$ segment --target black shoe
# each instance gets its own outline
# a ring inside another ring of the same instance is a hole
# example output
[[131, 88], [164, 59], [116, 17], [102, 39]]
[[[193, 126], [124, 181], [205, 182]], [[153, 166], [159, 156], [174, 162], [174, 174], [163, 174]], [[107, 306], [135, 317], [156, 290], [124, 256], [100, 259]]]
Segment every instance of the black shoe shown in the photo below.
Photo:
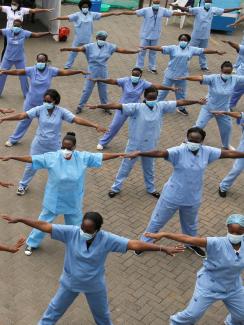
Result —
[[144, 252], [142, 251], [136, 250], [135, 252], [134, 250], [134, 254], [137, 256], [139, 256]]
[[210, 71], [207, 67], [205, 68], [201, 68], [202, 71], [209, 72]]
[[108, 196], [111, 198], [112, 198], [119, 194], [119, 192], [115, 192], [111, 190], [111, 191], [108, 192]]
[[158, 74], [157, 70], [155, 69], [149, 69], [147, 70], [153, 74]]
[[218, 192], [220, 197], [225, 198], [227, 194], [227, 192], [226, 191], [222, 191], [220, 187], [219, 188]]
[[160, 198], [160, 193], [156, 191], [152, 193], [148, 193], [150, 194], [154, 197], [158, 199]]
[[79, 114], [82, 113], [82, 107], [81, 106], [77, 106], [77, 110], [76, 108], [75, 114]]
[[182, 109], [178, 108], [177, 111], [179, 113], [185, 116], [188, 116], [189, 115], [188, 111], [184, 108]]
[[190, 246], [186, 247], [188, 248], [193, 251], [194, 251], [195, 254], [203, 258], [207, 257], [206, 256], [206, 255], [205, 251], [201, 248], [197, 246]]

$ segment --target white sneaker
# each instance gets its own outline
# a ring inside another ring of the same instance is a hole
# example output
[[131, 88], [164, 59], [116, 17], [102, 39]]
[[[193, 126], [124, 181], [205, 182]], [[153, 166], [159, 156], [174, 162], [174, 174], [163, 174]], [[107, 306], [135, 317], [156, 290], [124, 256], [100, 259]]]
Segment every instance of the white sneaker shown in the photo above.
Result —
[[228, 149], [231, 150], [235, 151], [237, 149], [231, 145], [229, 145]]
[[15, 144], [11, 143], [9, 140], [5, 142], [5, 146], [7, 147], [11, 147]]
[[25, 187], [25, 188], [21, 186], [19, 186], [16, 192], [17, 195], [21, 196], [25, 195], [26, 192], [28, 188], [28, 186]]
[[101, 151], [105, 148], [100, 144], [98, 144], [97, 146], [97, 150]]
[[24, 250], [25, 255], [30, 256], [32, 254], [32, 250], [33, 248], [27, 245], [25, 248], [25, 252]]

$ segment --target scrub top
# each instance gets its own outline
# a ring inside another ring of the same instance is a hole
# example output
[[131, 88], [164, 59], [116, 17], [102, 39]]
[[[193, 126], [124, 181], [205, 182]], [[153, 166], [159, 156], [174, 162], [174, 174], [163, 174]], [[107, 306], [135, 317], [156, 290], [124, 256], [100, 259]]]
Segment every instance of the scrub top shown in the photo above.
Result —
[[86, 44], [91, 42], [93, 31], [93, 22], [94, 20], [98, 20], [101, 18], [102, 14], [97, 12], [89, 12], [85, 14], [81, 11], [68, 15], [69, 21], [74, 23], [75, 31], [75, 35], [81, 44]]
[[31, 9], [22, 7], [18, 10], [12, 10], [11, 6], [1, 6], [2, 10], [1, 11], [7, 15], [7, 24], [6, 28], [10, 28], [14, 26], [13, 25], [14, 20], [18, 20], [16, 19], [23, 21], [24, 19], [24, 15], [25, 15], [29, 14], [30, 10]]
[[31, 37], [32, 33], [29, 31], [22, 29], [19, 34], [14, 34], [14, 32], [10, 29], [2, 29], [2, 33], [7, 39], [7, 45], [6, 50], [4, 56], [6, 59], [14, 61], [24, 61], [25, 58], [24, 49], [25, 40]]
[[243, 237], [238, 257], [233, 247], [227, 237], [207, 237], [207, 245], [206, 249], [207, 257], [203, 262], [203, 267], [199, 270], [197, 274], [198, 280], [200, 285], [209, 291], [215, 292], [228, 293], [242, 287], [242, 279], [241, 274], [244, 269], [244, 237]]
[[148, 7], [137, 10], [136, 11], [136, 15], [140, 17], [144, 17], [144, 20], [141, 27], [140, 36], [143, 39], [156, 40], [160, 38], [160, 36], [162, 29], [162, 23], [163, 17], [171, 17], [173, 13], [173, 11], [167, 9], [162, 7], [159, 8], [159, 10], [153, 10], [152, 7]]
[[237, 71], [237, 75], [244, 75], [244, 46], [242, 45], [238, 45], [240, 46], [239, 57], [241, 61], [240, 60], [240, 65], [238, 67], [236, 73]]
[[62, 122], [65, 121], [69, 123], [72, 123], [75, 117], [75, 115], [66, 109], [61, 107], [55, 106], [54, 110], [50, 116], [45, 106], [41, 105], [33, 108], [26, 112], [26, 113], [30, 119], [38, 118], [38, 127], [33, 142], [38, 142], [38, 144], [44, 146], [48, 148], [50, 146], [54, 147], [59, 148], [61, 143], [61, 134]]
[[174, 79], [179, 77], [184, 76], [184, 77], [189, 75], [189, 62], [193, 56], [197, 56], [201, 55], [204, 51], [204, 49], [196, 47], [190, 46], [189, 45], [184, 49], [183, 49], [179, 46], [175, 45], [171, 45], [169, 46], [163, 46], [162, 49], [162, 53], [170, 56], [170, 61], [169, 61], [167, 69], [165, 71], [165, 77], [170, 79]]
[[57, 76], [59, 72], [59, 69], [54, 67], [46, 66], [45, 70], [40, 70], [35, 66], [31, 66], [33, 67], [26, 67], [25, 70], [26, 74], [30, 79], [29, 90], [27, 94], [27, 97], [30, 102], [33, 106], [33, 107], [39, 105], [43, 102], [43, 97], [45, 93], [50, 87], [52, 79], [52, 78]]
[[163, 121], [163, 117], [165, 113], [170, 113], [176, 111], [176, 101], [159, 101], [153, 108], [149, 108], [145, 103], [138, 103], [122, 104], [122, 112], [127, 116], [129, 116], [129, 136], [128, 145], [126, 145], [130, 147], [130, 150], [150, 150], [155, 149], [159, 140], [161, 128]]
[[91, 245], [87, 249], [87, 241], [80, 236], [80, 228], [76, 226], [52, 225], [52, 229], [51, 238], [57, 240], [62, 241], [66, 245], [63, 272], [60, 279], [60, 283], [69, 290], [76, 292], [86, 292], [84, 293], [98, 292], [102, 290], [106, 290], [105, 273], [105, 264], [107, 256], [110, 252], [126, 253], [128, 245], [129, 239], [101, 230], [97, 233]]
[[137, 84], [133, 84], [130, 77], [123, 77], [125, 78], [121, 78], [117, 79], [117, 84], [121, 87], [123, 91], [122, 96], [120, 100], [120, 103], [125, 103], [123, 104], [132, 103], [137, 103], [141, 101], [140, 99], [145, 89], [147, 89], [152, 86], [152, 83], [142, 79], [141, 78]]
[[190, 36], [195, 39], [209, 39], [211, 31], [211, 27], [212, 21], [214, 16], [219, 16], [223, 14], [224, 13], [224, 9], [216, 7], [212, 7], [208, 10], [204, 9], [204, 7], [192, 7], [194, 8], [189, 8], [189, 13], [193, 14], [195, 16], [192, 35]]
[[82, 204], [84, 192], [85, 178], [87, 168], [98, 168], [102, 166], [103, 154], [99, 153], [95, 154], [87, 152], [74, 151], [70, 161], [64, 158], [61, 150], [45, 153], [41, 155], [32, 155], [32, 168], [36, 170], [39, 169], [48, 169], [48, 179], [44, 194], [43, 207], [55, 214], [75, 214], [82, 211]]
[[107, 62], [115, 51], [117, 50], [117, 45], [107, 42], [101, 47], [98, 46], [96, 42], [84, 45], [85, 51], [86, 49], [85, 53], [88, 63], [88, 72], [92, 74], [88, 77], [103, 78], [107, 78]]
[[220, 74], [215, 74], [211, 75], [204, 75], [202, 83], [204, 85], [208, 85], [208, 92], [207, 101], [206, 105], [201, 106], [209, 111], [214, 111], [218, 110], [223, 111], [229, 111], [230, 101], [234, 89], [236, 85], [240, 85], [240, 84], [244, 86], [244, 76], [231, 75], [231, 78], [225, 81], [222, 79]]
[[181, 145], [167, 149], [168, 153], [168, 158], [165, 159], [172, 164], [174, 169], [172, 174], [166, 183], [163, 188], [162, 195], [165, 200], [177, 205], [188, 206], [192, 206], [200, 204], [202, 196], [204, 173], [209, 164], [219, 159], [221, 155], [221, 149], [208, 146], [201, 146], [201, 147], [195, 156], [187, 147], [184, 143]]

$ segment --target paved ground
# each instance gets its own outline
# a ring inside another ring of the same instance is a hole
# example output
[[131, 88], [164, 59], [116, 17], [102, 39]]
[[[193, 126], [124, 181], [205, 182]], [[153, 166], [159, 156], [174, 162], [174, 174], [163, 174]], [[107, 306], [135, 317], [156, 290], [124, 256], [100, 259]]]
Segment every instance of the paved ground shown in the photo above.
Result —
[[[137, 258], [130, 252], [123, 256], [115, 254], [110, 256], [107, 263], [107, 278], [112, 316], [115, 325], [156, 325], [167, 324], [169, 315], [184, 308], [192, 294], [196, 272], [201, 265], [201, 259], [187, 251], [180, 256], [173, 258], [157, 253], [149, 253]], [[52, 241], [48, 238], [44, 242], [40, 250], [31, 257], [25, 257], [23, 251], [14, 256], [2, 253], [0, 260], [0, 325], [35, 325], [58, 287], [58, 279], [62, 269], [64, 249], [59, 242]], [[125, 184], [121, 195], [111, 200], [107, 195], [120, 163], [119, 160], [105, 163], [102, 169], [89, 171], [87, 178], [84, 211], [99, 211], [105, 218], [104, 229], [132, 238], [138, 238], [144, 229], [156, 203], [155, 199], [148, 196], [145, 191], [140, 165], [138, 164]], [[224, 235], [226, 231], [224, 224], [227, 215], [240, 212], [244, 210], [243, 191], [244, 178], [242, 174], [225, 200], [218, 197], [217, 190], [219, 182], [231, 167], [232, 161], [219, 161], [210, 166], [206, 174], [204, 196], [200, 212], [200, 227], [199, 231], [201, 235]], [[32, 182], [28, 194], [21, 198], [16, 196], [15, 189], [0, 189], [1, 212], [37, 218], [40, 211], [46, 179], [46, 172], [40, 172]], [[133, 17], [105, 18], [95, 25], [95, 29], [106, 29], [109, 33], [109, 40], [125, 48], [134, 48], [139, 44], [138, 37], [140, 19]], [[190, 108], [190, 117], [183, 117], [177, 114], [166, 116], [159, 148], [166, 148], [179, 144], [184, 140], [186, 129], [193, 125], [199, 111], [198, 105]], [[43, 51], [49, 54], [53, 65], [62, 68], [66, 54], [60, 54], [59, 49], [64, 44], [54, 43], [49, 39], [29, 40], [26, 45], [28, 66], [34, 64], [36, 54]], [[62, 106], [70, 108], [73, 112], [77, 104], [83, 84], [80, 76], [65, 78], [57, 78], [52, 85], [62, 93]], [[62, 325], [95, 324], [84, 299], [81, 295], [58, 324]], [[1, 124], [0, 132], [1, 140], [1, 154], [13, 154], [20, 155], [27, 154], [37, 123], [33, 123], [22, 143], [12, 149], [5, 148], [4, 143], [16, 123]], [[1, 103], [1, 107], [12, 107], [21, 112], [23, 99], [20, 92], [19, 82], [17, 78], [13, 77], [8, 79]], [[77, 134], [79, 150], [94, 151], [99, 136], [95, 131], [82, 127], [65, 125], [63, 131], [74, 130]], [[110, 64], [110, 76], [117, 77], [128, 75], [135, 61], [134, 56], [114, 54]], [[28, 235], [30, 229], [21, 225], [10, 225], [0, 222], [1, 242], [14, 242], [20, 234]], [[12, 181], [17, 185], [24, 168], [23, 164], [11, 161], [10, 163], [1, 163], [1, 179]], [[221, 302], [210, 308], [199, 324], [210, 325], [222, 324], [227, 311]], [[159, 190], [168, 178], [172, 169], [168, 163], [157, 160], [156, 186]], [[178, 21], [165, 28], [162, 44], [174, 44], [180, 31]], [[213, 120], [207, 127], [206, 145], [221, 146], [217, 126]], [[226, 59], [235, 60], [235, 53], [231, 48], [227, 48], [227, 55], [222, 58], [215, 56], [209, 57], [209, 65], [213, 72], [218, 72], [220, 63]], [[112, 152], [123, 151], [127, 138], [127, 126], [107, 149]], [[82, 116], [99, 122], [108, 127], [111, 118], [98, 111], [85, 111]], [[161, 82], [161, 75], [167, 64], [167, 58], [158, 56], [160, 75], [154, 76], [145, 71], [144, 77], [155, 82]], [[206, 87], [193, 83], [189, 83], [189, 98], [198, 98], [206, 93]], [[228, 35], [212, 34], [211, 48], [226, 49], [221, 43], [220, 39], [228, 39]], [[164, 228], [173, 231], [179, 231], [178, 215]], [[109, 92], [111, 100], [119, 100], [120, 89], [111, 86]], [[237, 146], [240, 136], [240, 130], [234, 125], [233, 145]], [[86, 61], [81, 55], [76, 62], [75, 68], [86, 68]], [[198, 74], [199, 70], [197, 60], [193, 60], [191, 67], [192, 74]], [[230, 38], [238, 42], [243, 35], [239, 30]], [[63, 12], [68, 13], [77, 9], [72, 6], [64, 6]], [[183, 32], [191, 32], [191, 22], [189, 18]], [[98, 99], [96, 91], [89, 103], [97, 103]], [[238, 110], [242, 109], [243, 99], [238, 106]], [[64, 222], [61, 216], [56, 222]]]

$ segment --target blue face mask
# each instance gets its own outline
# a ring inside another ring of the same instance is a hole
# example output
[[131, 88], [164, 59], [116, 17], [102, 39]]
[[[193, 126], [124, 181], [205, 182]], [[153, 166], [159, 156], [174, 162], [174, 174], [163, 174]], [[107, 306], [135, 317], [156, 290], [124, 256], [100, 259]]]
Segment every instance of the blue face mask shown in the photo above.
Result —
[[243, 239], [244, 235], [235, 235], [228, 232], [227, 233], [227, 237], [230, 242], [230, 243], [234, 244], [238, 244], [241, 243], [242, 239]]
[[22, 28], [20, 27], [14, 26], [13, 25], [12, 30], [14, 33], [15, 34], [19, 34], [21, 32]]
[[205, 3], [204, 6], [205, 9], [208, 10], [211, 8], [212, 4], [213, 3]]
[[132, 74], [131, 79], [131, 80], [133, 84], [137, 84], [139, 82], [140, 78], [141, 77], [133, 76]]
[[43, 102], [43, 106], [48, 110], [50, 110], [54, 109], [55, 105], [52, 103]]
[[46, 63], [44, 62], [37, 62], [36, 65], [37, 69], [40, 70], [44, 70], [46, 66]]
[[146, 100], [147, 107], [148, 105], [151, 109], [152, 108], [157, 104], [157, 100], [154, 100], [150, 101]]
[[189, 42], [183, 41], [181, 41], [180, 40], [179, 45], [182, 49], [185, 49], [187, 47], [188, 43]]
[[152, 7], [154, 10], [159, 10], [160, 6], [160, 4], [153, 4]]
[[186, 143], [187, 148], [191, 151], [194, 152], [199, 150], [201, 146], [201, 143], [196, 143], [188, 141]]
[[105, 45], [105, 41], [103, 40], [99, 40], [98, 38], [97, 43], [97, 44], [100, 48], [101, 47]]
[[229, 80], [232, 76], [231, 74], [221, 74], [221, 78], [225, 81]]
[[94, 238], [96, 234], [96, 232], [93, 234], [85, 233], [81, 228], [80, 230], [80, 235], [82, 238], [83, 239], [87, 241], [88, 241]]
[[83, 14], [87, 14], [89, 11], [89, 9], [87, 8], [82, 8], [82, 12]]

